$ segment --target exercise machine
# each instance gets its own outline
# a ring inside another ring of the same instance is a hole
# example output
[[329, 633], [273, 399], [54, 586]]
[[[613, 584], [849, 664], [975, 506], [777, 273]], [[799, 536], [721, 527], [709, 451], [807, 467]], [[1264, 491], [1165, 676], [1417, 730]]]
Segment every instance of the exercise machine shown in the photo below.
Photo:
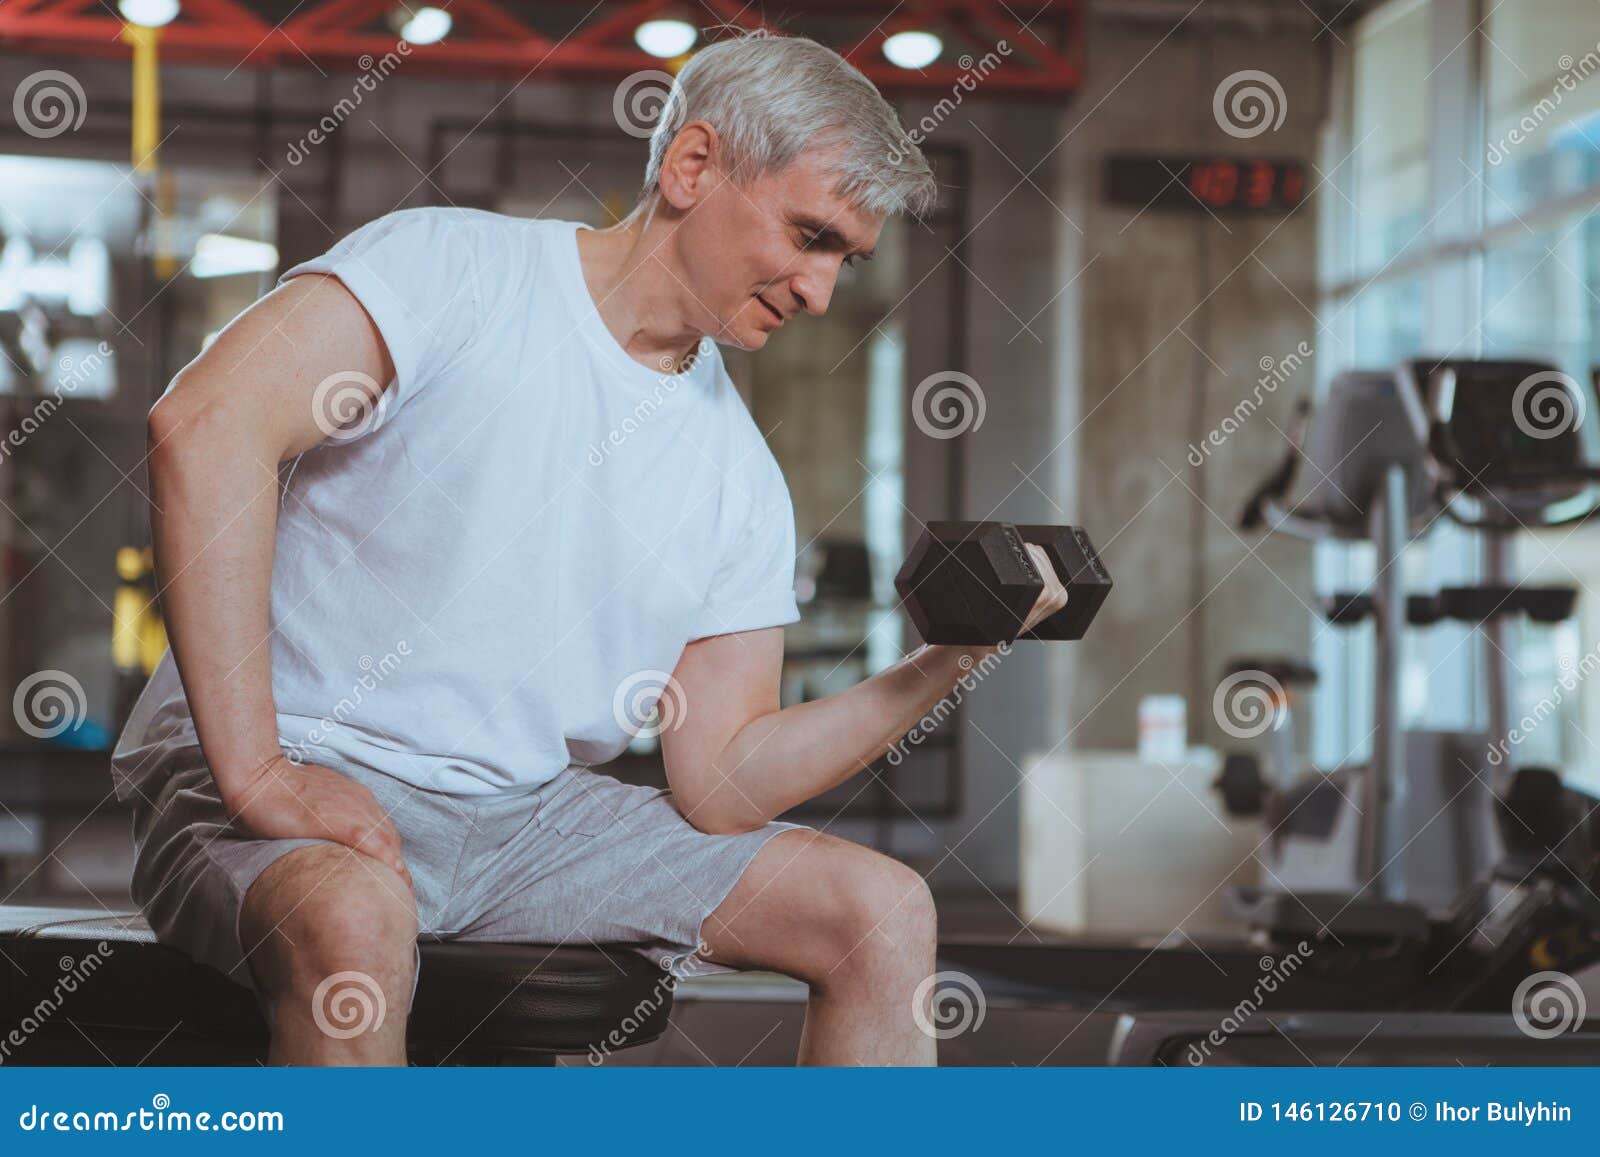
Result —
[[[1560, 622], [1574, 611], [1575, 589], [1517, 584], [1510, 575], [1510, 538], [1521, 531], [1576, 526], [1600, 516], [1600, 472], [1581, 439], [1588, 389], [1544, 362], [1417, 359], [1388, 371], [1340, 374], [1319, 409], [1301, 405], [1286, 457], [1245, 503], [1241, 528], [1317, 541], [1365, 541], [1374, 545], [1374, 579], [1366, 590], [1334, 593], [1322, 602], [1329, 622], [1344, 630], [1371, 621], [1374, 630], [1373, 729], [1371, 755], [1363, 765], [1289, 776], [1281, 742], [1270, 779], [1248, 758], [1231, 758], [1218, 785], [1231, 811], [1264, 817], [1263, 885], [1234, 889], [1229, 904], [1274, 961], [1293, 944], [1315, 947], [1269, 1017], [1252, 1018], [1212, 1051], [1217, 1012], [1150, 1006], [1124, 1013], [1110, 1046], [1110, 1063], [1271, 1063], [1362, 1054], [1361, 1063], [1435, 1063], [1439, 1057], [1493, 1057], [1497, 1063], [1597, 1063], [1600, 1029], [1582, 1019], [1582, 995], [1571, 975], [1600, 960], [1600, 800], [1565, 783], [1556, 769], [1519, 764], [1514, 737], [1507, 626], [1519, 615], [1540, 623]], [[1482, 732], [1405, 729], [1401, 716], [1401, 647], [1405, 632], [1445, 621], [1469, 624], [1485, 637], [1487, 721]], [[1482, 545], [1481, 582], [1415, 594], [1404, 589], [1400, 555], [1444, 518], [1473, 531]], [[1528, 1008], [1532, 983], [1556, 977], [1542, 1010]], [[1553, 1011], [1567, 1019], [1555, 1032], [1539, 1031], [1538, 1016]], [[1343, 979], [1344, 1001], [1328, 1000], [1325, 983]], [[1302, 473], [1311, 476], [1300, 498], [1289, 500]]]
[[[1368, 541], [1375, 547], [1374, 579], [1367, 590], [1332, 595], [1323, 605], [1329, 621], [1345, 628], [1371, 620], [1374, 629], [1373, 746], [1366, 764], [1251, 786], [1248, 769], [1236, 763], [1221, 785], [1234, 809], [1258, 807], [1268, 833], [1261, 852], [1265, 883], [1233, 890], [1230, 904], [1263, 947], [1315, 942], [1314, 968], [1342, 972], [1352, 988], [1352, 1008], [1435, 1014], [1472, 1012], [1490, 1017], [1426, 1017], [1414, 1035], [1492, 1051], [1503, 1045], [1530, 978], [1540, 973], [1572, 974], [1600, 960], [1600, 800], [1565, 784], [1556, 769], [1517, 764], [1506, 628], [1516, 615], [1547, 624], [1571, 616], [1576, 592], [1568, 587], [1524, 587], [1509, 575], [1509, 538], [1520, 531], [1576, 526], [1600, 513], [1600, 473], [1581, 440], [1588, 388], [1538, 362], [1418, 359], [1386, 372], [1349, 372], [1335, 379], [1321, 408], [1299, 413], [1287, 458], [1246, 502], [1241, 527], [1311, 540]], [[1401, 645], [1405, 630], [1449, 620], [1470, 624], [1487, 636], [1487, 725], [1482, 732], [1407, 730], [1401, 720]], [[1442, 518], [1472, 530], [1483, 544], [1483, 582], [1408, 595], [1400, 554]], [[1181, 1036], [1196, 1020], [1133, 1016], [1119, 1029], [1112, 1060], [1149, 1063], [1171, 1052], [1161, 1024]], [[1565, 1053], [1600, 1058], [1600, 1035], [1577, 1025]], [[1304, 1022], [1332, 1040], [1353, 1024], [1335, 1012]], [[1313, 476], [1301, 499], [1288, 499], [1303, 471]]]

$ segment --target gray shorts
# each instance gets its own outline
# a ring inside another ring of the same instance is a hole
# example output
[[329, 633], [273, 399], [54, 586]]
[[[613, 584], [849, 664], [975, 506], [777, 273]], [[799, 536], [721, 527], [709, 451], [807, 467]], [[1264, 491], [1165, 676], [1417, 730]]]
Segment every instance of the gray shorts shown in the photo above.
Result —
[[[335, 769], [369, 788], [400, 832], [405, 860], [415, 882], [420, 938], [547, 944], [627, 943], [680, 977], [730, 971], [699, 956], [702, 921], [724, 900], [768, 839], [797, 825], [774, 821], [751, 833], [724, 836], [703, 834], [683, 819], [667, 790], [627, 785], [586, 768], [569, 768], [532, 792], [473, 798], [419, 788], [375, 770], [346, 765]], [[331, 842], [315, 838], [274, 840], [243, 838], [232, 828], [207, 767], [181, 768], [135, 795], [133, 895], [158, 937], [251, 989], [270, 1016], [270, 1005], [255, 984], [238, 929], [244, 898], [251, 884], [277, 858], [301, 846]]]

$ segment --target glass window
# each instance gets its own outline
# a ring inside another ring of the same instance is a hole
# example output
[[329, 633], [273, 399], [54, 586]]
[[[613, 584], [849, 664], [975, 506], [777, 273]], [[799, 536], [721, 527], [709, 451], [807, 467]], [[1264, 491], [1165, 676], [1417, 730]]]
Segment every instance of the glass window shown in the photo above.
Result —
[[[1600, 622], [1600, 602], [1585, 585], [1600, 565], [1600, 525], [1517, 537], [1513, 578], [1535, 585], [1574, 586], [1579, 592], [1575, 618], [1551, 627], [1517, 621], [1508, 633], [1512, 725], [1517, 728], [1516, 762], [1562, 768], [1573, 782], [1600, 786], [1600, 733], [1593, 728], [1600, 704], [1585, 677], [1597, 659], [1581, 641], [1595, 638]], [[1585, 383], [1600, 360], [1600, 303], [1593, 288], [1600, 282], [1600, 223], [1586, 214], [1563, 220], [1548, 229], [1489, 250], [1484, 259], [1484, 348], [1487, 356], [1524, 357], [1548, 361]], [[1593, 456], [1599, 441], [1592, 406], [1581, 426]]]
[[1600, 62], [1600, 11], [1591, 0], [1541, 0], [1537, 3], [1497, 4], [1485, 22], [1484, 69], [1486, 122], [1485, 173], [1489, 192], [1486, 208], [1489, 219], [1508, 219], [1543, 201], [1600, 183]]
[[1429, 8], [1421, 1], [1388, 5], [1360, 23], [1354, 43], [1353, 127], [1350, 135], [1355, 207], [1355, 268], [1370, 273], [1427, 240], [1422, 235], [1428, 215], [1428, 146]]
[[1552, 361], [1569, 373], [1587, 377], [1591, 367], [1600, 363], [1600, 303], [1594, 288], [1600, 279], [1600, 223], [1586, 213], [1487, 251], [1484, 263], [1484, 290], [1483, 345], [1486, 356], [1527, 357]]
[[[1600, 224], [1590, 218], [1600, 197], [1600, 10], [1592, 0], [1548, 0], [1490, 5], [1483, 21], [1429, 0], [1394, 0], [1361, 21], [1347, 53], [1348, 123], [1329, 138], [1349, 141], [1352, 202], [1330, 202], [1323, 249], [1323, 317], [1332, 333], [1342, 335], [1341, 364], [1379, 368], [1423, 352], [1548, 361], [1587, 385], [1600, 361]], [[1583, 577], [1600, 569], [1600, 526], [1516, 535], [1512, 581], [1579, 588], [1575, 618], [1552, 626], [1512, 623], [1503, 655], [1466, 626], [1444, 623], [1408, 633], [1402, 662], [1407, 725], [1468, 730], [1484, 726], [1489, 663], [1505, 662], [1510, 672], [1513, 726], [1526, 715], [1539, 721], [1518, 744], [1517, 763], [1557, 766], [1574, 781], [1600, 786], [1600, 679], [1585, 678], [1600, 662], [1592, 641], [1600, 630], [1600, 600], [1588, 593]], [[1364, 754], [1371, 698], [1370, 632], [1319, 632], [1316, 647], [1330, 674], [1318, 714], [1317, 757]], [[1413, 592], [1480, 580], [1480, 536], [1439, 524], [1408, 551], [1403, 572]], [[1448, 125], [1430, 124], [1428, 110], [1482, 110], [1483, 213], [1458, 200], [1473, 188]], [[1326, 546], [1319, 552], [1320, 589], [1346, 589], [1370, 578], [1370, 547]], [[1436, 49], [1473, 53], [1479, 69], [1433, 67]], [[1433, 217], [1452, 220], [1450, 245], [1419, 235]], [[1592, 458], [1600, 455], [1593, 393], [1583, 429]], [[1429, 172], [1447, 175], [1430, 188]]]
[[1424, 279], [1420, 276], [1396, 280], [1375, 282], [1357, 291], [1344, 307], [1354, 319], [1354, 365], [1365, 368], [1390, 366], [1421, 352], [1426, 344], [1426, 291]]

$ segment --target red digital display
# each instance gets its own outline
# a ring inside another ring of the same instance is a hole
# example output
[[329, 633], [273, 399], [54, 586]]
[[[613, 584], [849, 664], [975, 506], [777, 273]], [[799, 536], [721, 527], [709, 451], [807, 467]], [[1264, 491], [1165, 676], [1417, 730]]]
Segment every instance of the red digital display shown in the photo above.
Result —
[[1107, 162], [1106, 196], [1114, 204], [1142, 208], [1162, 208], [1220, 212], [1285, 212], [1298, 206], [1305, 197], [1305, 172], [1299, 162], [1210, 158], [1170, 158], [1117, 156]]

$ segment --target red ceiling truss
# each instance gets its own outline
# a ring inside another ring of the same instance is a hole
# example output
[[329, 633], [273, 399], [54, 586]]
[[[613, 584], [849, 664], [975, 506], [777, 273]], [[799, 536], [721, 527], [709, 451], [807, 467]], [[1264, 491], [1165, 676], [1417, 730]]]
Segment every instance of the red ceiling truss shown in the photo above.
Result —
[[[840, 51], [886, 92], [947, 92], [978, 68], [983, 94], [1061, 98], [1079, 84], [1082, 62], [1081, 0], [801, 0], [778, 8], [778, 0], [585, 0], [584, 4], [520, 0], [430, 0], [453, 15], [453, 32], [439, 44], [409, 47], [404, 70], [460, 77], [617, 79], [664, 63], [640, 51], [632, 41], [634, 28], [647, 19], [668, 15], [694, 23], [708, 37], [761, 28], [815, 37]], [[255, 67], [316, 66], [324, 70], [361, 71], [396, 49], [397, 37], [386, 21], [398, 0], [316, 0], [292, 5], [278, 0], [183, 0], [180, 16], [160, 32], [159, 51], [162, 62]], [[20, 51], [118, 58], [129, 55], [112, 0], [0, 0], [0, 44]], [[889, 35], [908, 29], [925, 29], [941, 35], [946, 47], [936, 64], [923, 70], [900, 69], [883, 58], [882, 43]]]

